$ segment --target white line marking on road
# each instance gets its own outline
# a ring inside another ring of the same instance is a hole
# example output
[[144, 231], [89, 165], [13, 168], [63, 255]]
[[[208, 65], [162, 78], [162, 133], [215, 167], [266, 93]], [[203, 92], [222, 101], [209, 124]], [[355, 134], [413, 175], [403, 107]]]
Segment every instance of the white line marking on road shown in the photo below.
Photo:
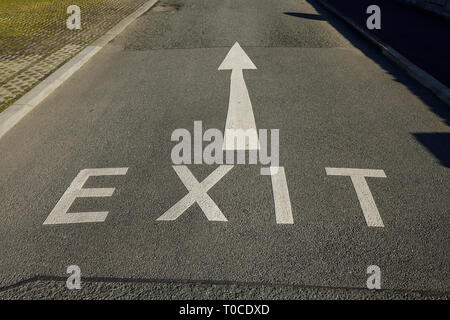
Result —
[[209, 221], [228, 221], [216, 204], [206, 192], [210, 189], [233, 168], [233, 165], [222, 165], [215, 169], [206, 179], [199, 183], [188, 168], [189, 167], [183, 165], [181, 166], [172, 166], [181, 180], [189, 192], [189, 193], [156, 220], [158, 221], [172, 221], [176, 219], [193, 204], [197, 202]]
[[293, 218], [288, 188], [285, 174], [284, 167], [276, 167], [272, 172], [271, 176], [273, 193], [275, 206], [275, 210], [276, 220], [277, 224], [293, 224]]
[[[217, 70], [232, 70], [231, 77], [229, 105], [226, 122], [223, 147], [223, 150], [255, 150], [259, 149], [259, 144], [257, 136], [256, 126], [250, 98], [243, 75], [243, 69], [257, 69], [256, 67], [241, 47], [237, 41], [230, 50]], [[256, 135], [256, 139], [249, 139], [251, 137]], [[239, 143], [239, 141], [246, 141], [242, 143]]]
[[83, 189], [82, 187], [90, 176], [126, 175], [128, 168], [104, 168], [102, 169], [84, 169], [80, 171], [47, 218], [44, 222], [43, 225], [54, 224], [87, 223], [90, 222], [104, 222], [108, 214], [108, 211], [102, 212], [91, 212], [67, 213], [74, 200], [79, 197], [111, 197], [116, 188], [89, 188]]
[[384, 227], [383, 222], [371, 193], [365, 177], [371, 177], [386, 178], [385, 172], [383, 170], [369, 169], [336, 168], [335, 168], [326, 168], [327, 175], [350, 176], [359, 200], [366, 222], [369, 227]]

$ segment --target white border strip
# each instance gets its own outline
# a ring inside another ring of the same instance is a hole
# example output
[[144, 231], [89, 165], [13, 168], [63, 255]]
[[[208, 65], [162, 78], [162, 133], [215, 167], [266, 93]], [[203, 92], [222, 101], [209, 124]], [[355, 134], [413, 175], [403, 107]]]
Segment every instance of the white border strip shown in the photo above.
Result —
[[85, 48], [75, 56], [42, 81], [0, 114], [0, 138], [23, 118], [65, 81], [85, 64], [109, 42], [119, 34], [136, 19], [156, 4], [158, 0], [149, 0], [139, 8], [121, 21], [97, 40]]

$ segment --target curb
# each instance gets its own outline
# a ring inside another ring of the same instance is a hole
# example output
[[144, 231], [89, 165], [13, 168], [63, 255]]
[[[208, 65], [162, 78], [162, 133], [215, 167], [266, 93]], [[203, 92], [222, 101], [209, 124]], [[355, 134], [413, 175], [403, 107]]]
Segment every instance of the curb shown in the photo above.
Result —
[[149, 0], [135, 11], [126, 17], [111, 29], [64, 64], [28, 92], [5, 110], [0, 113], [0, 138], [23, 118], [56, 89], [91, 59], [91, 58], [135, 20], [155, 5], [158, 0]]
[[371, 34], [359, 26], [341, 12], [325, 1], [327, 0], [316, 0], [316, 1], [350, 25], [356, 30], [378, 47], [379, 47], [384, 55], [403, 69], [413, 78], [430, 90], [439, 98], [448, 105], [450, 105], [450, 89], [425, 71], [414, 64], [401, 54], [385, 43], [377, 37]]

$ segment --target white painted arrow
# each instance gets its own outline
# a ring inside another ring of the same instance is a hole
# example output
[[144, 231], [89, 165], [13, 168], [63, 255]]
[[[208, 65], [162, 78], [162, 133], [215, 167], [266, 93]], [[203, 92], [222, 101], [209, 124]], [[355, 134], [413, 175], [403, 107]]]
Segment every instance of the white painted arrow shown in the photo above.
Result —
[[231, 76], [230, 93], [228, 112], [226, 121], [223, 150], [254, 150], [259, 149], [259, 144], [254, 116], [250, 99], [243, 75], [243, 69], [257, 69], [253, 63], [241, 47], [237, 41], [230, 50], [222, 63], [217, 70], [232, 70]]

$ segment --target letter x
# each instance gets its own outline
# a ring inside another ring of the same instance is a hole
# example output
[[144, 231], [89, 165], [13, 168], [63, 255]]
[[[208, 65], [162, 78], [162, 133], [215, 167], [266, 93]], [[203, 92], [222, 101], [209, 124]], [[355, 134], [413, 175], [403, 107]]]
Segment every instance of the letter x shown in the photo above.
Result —
[[206, 179], [199, 183], [187, 166], [182, 165], [180, 166], [173, 166], [175, 171], [189, 192], [189, 193], [156, 220], [161, 221], [171, 221], [176, 219], [193, 204], [197, 202], [200, 207], [206, 216], [210, 221], [228, 221], [216, 204], [206, 192], [210, 189], [233, 168], [233, 165], [221, 165], [212, 172]]

